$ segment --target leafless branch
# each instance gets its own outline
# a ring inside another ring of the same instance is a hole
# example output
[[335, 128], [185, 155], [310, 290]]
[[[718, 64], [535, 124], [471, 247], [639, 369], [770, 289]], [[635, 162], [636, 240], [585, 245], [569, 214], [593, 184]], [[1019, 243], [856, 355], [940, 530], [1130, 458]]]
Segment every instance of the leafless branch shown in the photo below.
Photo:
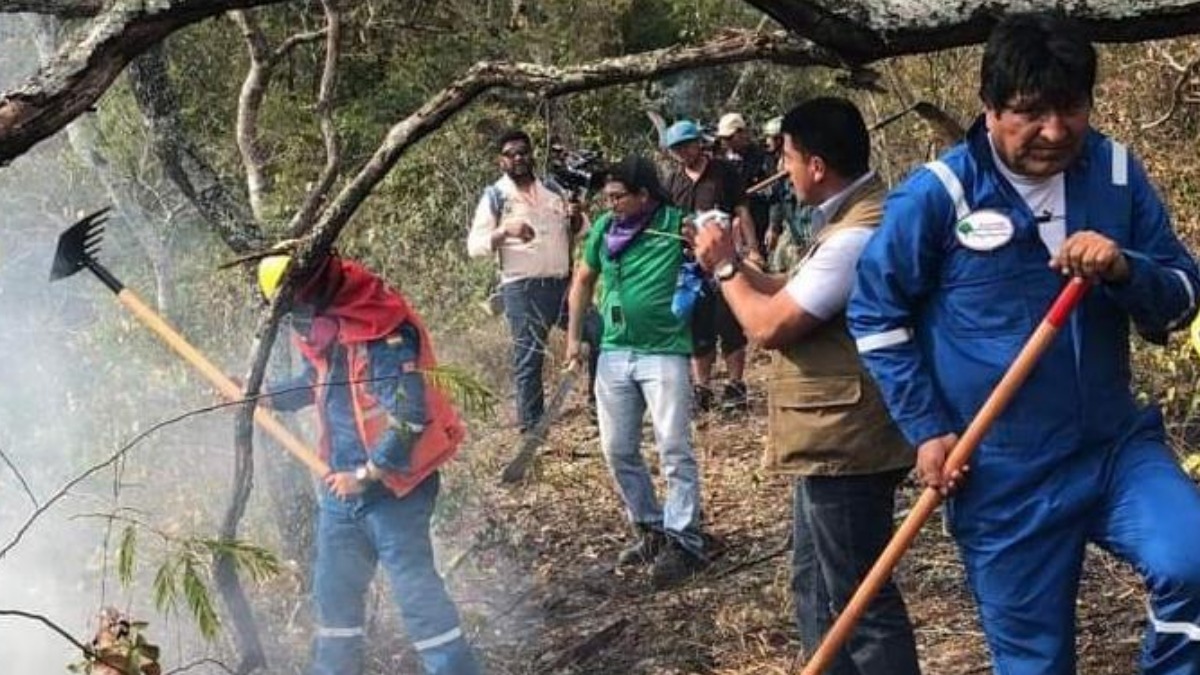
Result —
[[43, 615], [22, 610], [10, 609], [0, 609], [0, 617], [9, 616], [31, 620], [40, 623], [59, 635], [76, 648], [86, 657], [94, 659], [100, 663], [111, 668], [115, 668], [120, 672], [125, 665], [106, 660], [105, 656], [97, 652], [89, 646], [84, 644], [55, 622]]
[[231, 675], [236, 675], [236, 671], [217, 659], [209, 658], [202, 658], [165, 672], [164, 675], [176, 675], [190, 670], [203, 665], [212, 665]]
[[131, 60], [178, 29], [230, 10], [279, 2], [283, 0], [159, 0], [155, 2], [115, 2], [89, 22], [86, 27], [60, 48], [56, 57], [16, 89], [0, 93], [0, 165], [6, 164], [40, 141], [50, 136], [92, 107]]
[[103, 8], [103, 0], [0, 0], [0, 13], [26, 13], [48, 15], [66, 19], [75, 18], [84, 18], [94, 16]]
[[340, 171], [341, 159], [341, 146], [333, 116], [334, 100], [337, 77], [337, 67], [341, 45], [341, 21], [336, 0], [321, 0], [326, 19], [326, 51], [318, 98], [315, 108], [317, 114], [326, 152], [326, 163], [317, 181], [307, 193], [301, 207], [289, 223], [288, 228], [289, 235], [295, 237], [307, 232], [324, 203]]
[[24, 491], [32, 502], [34, 508], [37, 509], [39, 505], [37, 499], [23, 475], [20, 471], [7, 455], [0, 449], [0, 459], [8, 466], [19, 482]]
[[277, 61], [283, 58], [293, 49], [298, 46], [319, 40], [326, 36], [327, 28], [322, 28], [318, 30], [296, 34], [288, 37], [275, 49], [272, 55], [272, 60]]
[[246, 11], [234, 11], [229, 15], [239, 27], [250, 57], [250, 65], [240, 91], [237, 110], [236, 138], [246, 177], [247, 187], [251, 209], [256, 220], [261, 223], [265, 215], [265, 195], [271, 188], [272, 182], [266, 170], [266, 154], [259, 139], [258, 126], [259, 113], [276, 63], [265, 36], [253, 14]]
[[0, 551], [1, 560], [18, 544], [37, 521], [60, 500], [70, 493], [73, 488], [117, 462], [147, 437], [161, 429], [189, 418], [231, 406], [240, 405], [241, 401], [225, 402], [191, 410], [159, 422], [146, 429], [102, 461], [91, 466], [62, 486], [28, 516], [26, 520]]
[[1178, 70], [1179, 74], [1173, 87], [1171, 103], [1167, 111], [1157, 118], [1141, 125], [1141, 129], [1146, 130], [1159, 126], [1173, 117], [1181, 105], [1188, 101], [1187, 89], [1200, 75], [1200, 56], [1198, 56], [1181, 68], [1176, 68], [1176, 64], [1171, 64], [1172, 68]]

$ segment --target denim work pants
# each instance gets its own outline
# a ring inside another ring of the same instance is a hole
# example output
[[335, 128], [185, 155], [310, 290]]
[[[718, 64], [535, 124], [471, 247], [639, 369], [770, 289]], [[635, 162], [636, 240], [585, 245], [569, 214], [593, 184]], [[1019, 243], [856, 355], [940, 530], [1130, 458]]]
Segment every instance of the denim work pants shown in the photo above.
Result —
[[544, 411], [544, 397], [542, 375], [547, 336], [551, 327], [558, 324], [569, 282], [567, 278], [546, 277], [517, 280], [503, 284], [500, 289], [504, 304], [504, 310], [513, 342], [512, 362], [519, 426], [522, 432], [529, 430], [537, 423]]
[[[877, 474], [845, 476], [807, 476], [796, 479], [794, 492], [793, 589], [797, 625], [804, 650], [811, 655], [893, 534], [894, 494], [907, 469]], [[871, 603], [850, 638], [827, 671], [827, 675], [916, 675], [920, 674], [912, 628], [903, 599], [893, 581], [889, 580]]]
[[[600, 353], [596, 385], [597, 413], [602, 449], [633, 524], [661, 530], [690, 552], [703, 556], [703, 541], [700, 533], [701, 503], [699, 473], [691, 441], [690, 415], [691, 397], [689, 356], [684, 355], [644, 354], [623, 350]], [[649, 473], [641, 453], [642, 419], [648, 409], [666, 481], [667, 494], [664, 507], [660, 507]]]
[[476, 675], [480, 671], [460, 628], [458, 613], [435, 568], [429, 528], [440, 482], [436, 473], [403, 498], [397, 498], [380, 485], [374, 483], [363, 495], [343, 501], [323, 490], [320, 501], [314, 586], [317, 626], [313, 674], [318, 675], [362, 675], [363, 653], [366, 593], [378, 563], [387, 573], [407, 631], [428, 675]]

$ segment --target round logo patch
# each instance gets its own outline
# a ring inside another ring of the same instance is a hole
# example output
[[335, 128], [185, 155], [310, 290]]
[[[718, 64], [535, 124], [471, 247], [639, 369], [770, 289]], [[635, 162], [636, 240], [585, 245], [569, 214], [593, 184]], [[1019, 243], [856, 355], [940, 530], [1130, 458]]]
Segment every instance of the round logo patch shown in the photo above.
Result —
[[980, 210], [969, 214], [955, 225], [955, 234], [958, 240], [963, 246], [976, 251], [992, 251], [1010, 242], [1014, 235], [1015, 229], [1013, 223], [1006, 215], [994, 210]]

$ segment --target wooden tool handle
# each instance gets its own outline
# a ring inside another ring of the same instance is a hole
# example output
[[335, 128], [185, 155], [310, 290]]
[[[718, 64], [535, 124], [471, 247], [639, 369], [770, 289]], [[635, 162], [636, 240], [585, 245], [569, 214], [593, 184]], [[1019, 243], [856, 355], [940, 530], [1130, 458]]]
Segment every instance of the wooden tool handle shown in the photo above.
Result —
[[[209, 381], [227, 400], [234, 401], [242, 399], [242, 389], [230, 378], [187, 341], [181, 335], [131, 291], [126, 287], [117, 293], [118, 299], [128, 310]], [[254, 413], [254, 421], [318, 476], [323, 476], [330, 472], [329, 466], [306, 444], [289, 431], [272, 413], [259, 406]]]
[[[1062, 291], [1047, 315], [1037, 328], [956, 444], [946, 461], [946, 471], [953, 472], [964, 466], [984, 436], [1015, 395], [1087, 289], [1087, 281], [1078, 277], [1072, 279]], [[827, 669], [878, 592], [890, 577], [894, 569], [917, 536], [921, 528], [942, 501], [941, 493], [932, 488], [926, 488], [856, 591], [802, 671], [802, 675], [819, 675]]]

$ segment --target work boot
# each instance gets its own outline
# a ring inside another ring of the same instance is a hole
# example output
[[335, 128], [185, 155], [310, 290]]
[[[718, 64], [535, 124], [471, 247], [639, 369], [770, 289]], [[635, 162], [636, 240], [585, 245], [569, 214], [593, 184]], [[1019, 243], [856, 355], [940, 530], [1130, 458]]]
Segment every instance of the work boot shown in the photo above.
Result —
[[708, 560], [687, 550], [672, 540], [659, 554], [654, 560], [651, 575], [652, 585], [657, 589], [664, 589], [686, 581], [703, 570], [708, 564]]
[[625, 567], [651, 564], [667, 545], [667, 539], [665, 534], [658, 530], [647, 526], [638, 526], [638, 538], [636, 542], [620, 552], [617, 563], [618, 567]]
[[694, 411], [698, 413], [711, 411], [714, 406], [715, 400], [715, 396], [713, 390], [705, 385], [697, 384], [693, 386], [693, 401]]
[[727, 410], [734, 411], [744, 411], [748, 409], [748, 394], [745, 381], [732, 381], [725, 384], [722, 393], [722, 407]]

